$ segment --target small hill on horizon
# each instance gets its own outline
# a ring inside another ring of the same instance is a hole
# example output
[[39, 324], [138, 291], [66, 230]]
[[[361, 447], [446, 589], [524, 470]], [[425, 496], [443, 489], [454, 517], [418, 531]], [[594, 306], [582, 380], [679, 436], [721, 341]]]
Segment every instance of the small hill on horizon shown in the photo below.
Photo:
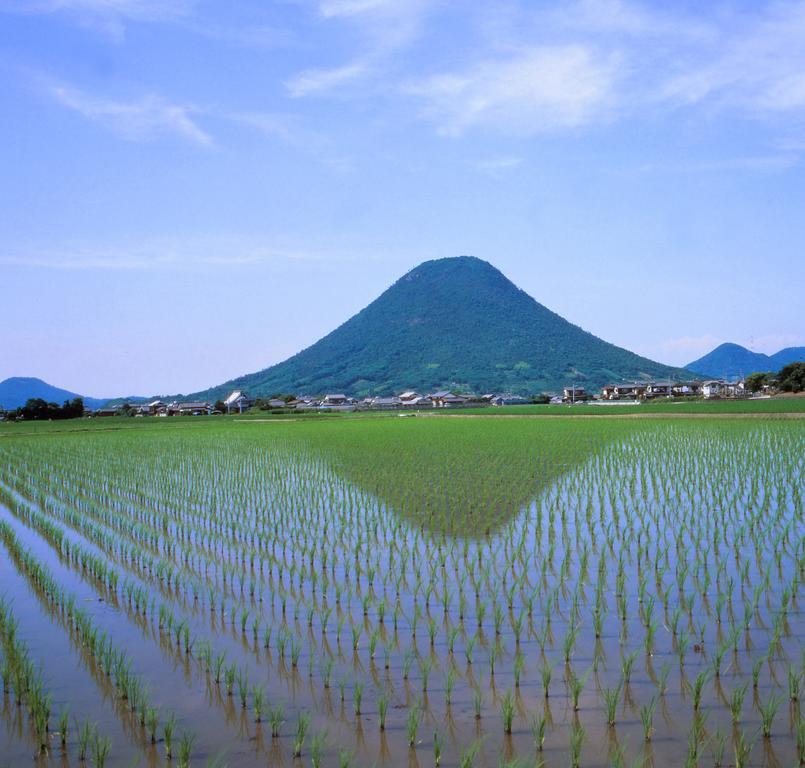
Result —
[[755, 372], [775, 372], [792, 362], [805, 361], [805, 347], [791, 347], [783, 349], [772, 355], [754, 352], [740, 345], [733, 343], [723, 343], [709, 353], [687, 365], [687, 369], [712, 378], [734, 379], [744, 377]]
[[336, 392], [357, 396], [386, 395], [409, 389], [428, 391], [444, 388], [481, 393], [493, 391], [525, 395], [558, 390], [573, 383], [594, 389], [611, 382], [673, 377], [690, 378], [691, 372], [658, 363], [606, 342], [562, 318], [519, 289], [494, 266], [475, 257], [463, 256], [427, 261], [404, 275], [368, 306], [319, 341], [279, 364], [188, 396], [215, 400], [238, 388], [256, 397], [278, 393], [317, 394]]
[[32, 377], [12, 377], [0, 382], [0, 409], [12, 410], [22, 406], [30, 399], [37, 398], [62, 405], [66, 400], [72, 400], [78, 397], [82, 398], [86, 407], [94, 409], [103, 405], [108, 399], [86, 397], [70, 391], [49, 384], [38, 378]]

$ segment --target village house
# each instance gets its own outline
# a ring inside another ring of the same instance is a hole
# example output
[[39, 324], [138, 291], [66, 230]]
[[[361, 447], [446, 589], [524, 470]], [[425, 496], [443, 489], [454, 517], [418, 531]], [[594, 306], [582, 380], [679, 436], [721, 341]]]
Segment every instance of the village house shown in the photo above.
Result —
[[725, 384], [723, 381], [715, 380], [708, 381], [705, 381], [702, 385], [702, 395], [707, 399], [721, 397], [724, 393]]
[[690, 382], [683, 382], [677, 383], [672, 386], [672, 395], [676, 397], [701, 396], [702, 383], [698, 381], [692, 381]]
[[370, 404], [371, 408], [388, 410], [400, 408], [402, 405], [402, 401], [400, 397], [393, 396], [389, 397], [376, 397], [372, 399]]
[[344, 394], [326, 394], [318, 408], [322, 410], [353, 411], [356, 410], [355, 400], [354, 402]]
[[451, 391], [440, 391], [431, 394], [427, 397], [435, 408], [453, 407], [465, 405], [467, 402], [467, 398], [457, 395]]
[[659, 397], [672, 397], [672, 382], [649, 382], [646, 387], [645, 392], [645, 399], [651, 399]]
[[254, 400], [248, 397], [241, 391], [236, 390], [231, 393], [224, 401], [227, 413], [237, 412], [242, 413], [250, 408], [254, 405]]
[[571, 403], [587, 399], [585, 388], [580, 386], [569, 386], [563, 388], [563, 402], [571, 402]]
[[170, 404], [167, 409], [168, 415], [173, 416], [177, 415], [182, 416], [192, 416], [209, 415], [212, 411], [212, 406], [209, 402], [203, 401], [190, 401], [186, 402], [175, 402]]

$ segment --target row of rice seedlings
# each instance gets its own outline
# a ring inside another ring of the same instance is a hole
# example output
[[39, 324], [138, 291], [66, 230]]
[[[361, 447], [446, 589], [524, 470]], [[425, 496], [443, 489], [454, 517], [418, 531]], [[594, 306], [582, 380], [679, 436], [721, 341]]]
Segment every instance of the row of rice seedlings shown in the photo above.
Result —
[[[6, 521], [0, 521], [0, 537], [19, 570], [47, 599], [50, 604], [72, 627], [88, 651], [115, 686], [121, 700], [126, 701], [131, 711], [139, 717], [141, 725], [145, 726], [146, 718], [154, 715], [144, 681], [132, 669], [125, 650], [118, 649], [109, 635], [100, 632], [88, 613], [76, 605], [76, 597], [65, 591], [47, 568], [28, 550], [21, 545], [13, 529]], [[94, 739], [93, 743], [99, 745], [99, 755], [104, 758], [109, 750], [105, 740]], [[169, 743], [166, 738], [167, 757], [172, 757]]]
[[[52, 695], [46, 691], [42, 673], [32, 660], [26, 643], [17, 636], [18, 626], [10, 603], [6, 598], [0, 597], [0, 675], [4, 695], [13, 694], [17, 707], [26, 706], [36, 740], [37, 755], [48, 754], [50, 750]], [[85, 722], [79, 729], [78, 760], [84, 760], [90, 752], [96, 768], [103, 768], [111, 750], [111, 740], [99, 734], [96, 728]], [[59, 715], [56, 733], [62, 752], [66, 754], [70, 730], [69, 711], [65, 706]]]

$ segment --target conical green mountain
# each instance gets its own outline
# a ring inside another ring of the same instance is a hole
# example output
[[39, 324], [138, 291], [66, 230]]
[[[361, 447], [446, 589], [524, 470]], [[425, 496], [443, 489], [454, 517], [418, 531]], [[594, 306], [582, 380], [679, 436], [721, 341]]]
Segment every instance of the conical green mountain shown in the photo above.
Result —
[[276, 393], [317, 394], [336, 392], [357, 396], [397, 393], [408, 388], [425, 392], [445, 388], [478, 393], [501, 392], [528, 394], [558, 390], [573, 382], [592, 388], [611, 382], [663, 377], [688, 376], [687, 372], [657, 363], [608, 343], [579, 328], [532, 299], [489, 263], [476, 258], [463, 256], [425, 262], [403, 276], [372, 303], [324, 338], [283, 362], [259, 372], [243, 376], [197, 395], [212, 398], [234, 389], [243, 389], [254, 397]]

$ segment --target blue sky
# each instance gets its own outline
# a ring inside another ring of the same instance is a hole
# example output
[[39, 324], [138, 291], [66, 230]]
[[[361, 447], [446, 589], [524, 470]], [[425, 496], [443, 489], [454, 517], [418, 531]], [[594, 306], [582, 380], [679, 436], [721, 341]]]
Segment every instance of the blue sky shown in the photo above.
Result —
[[469, 253], [490, 261], [540, 302], [607, 340], [666, 363], [684, 364], [725, 340], [766, 352], [805, 342], [805, 174], [805, 2], [640, 3], [629, 0], [576, 0], [568, 3], [395, 0], [254, 1], [170, 0], [0, 0], [0, 281], [0, 376], [31, 375], [94, 396], [188, 392], [276, 363], [345, 321], [407, 270], [426, 259]]

